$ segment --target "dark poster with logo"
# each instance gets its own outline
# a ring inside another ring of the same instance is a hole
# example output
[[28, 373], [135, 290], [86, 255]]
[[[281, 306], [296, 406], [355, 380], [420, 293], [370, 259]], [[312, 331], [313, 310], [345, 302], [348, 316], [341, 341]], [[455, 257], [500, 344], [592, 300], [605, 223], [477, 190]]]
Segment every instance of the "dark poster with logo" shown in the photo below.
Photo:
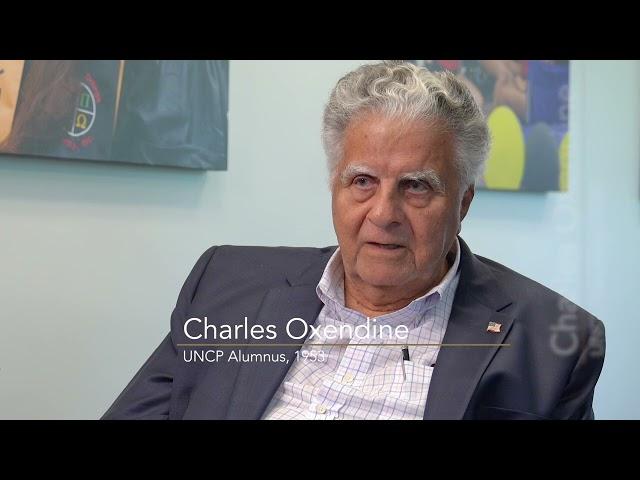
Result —
[[120, 162], [216, 170], [227, 169], [228, 61], [143, 60], [139, 61], [106, 60], [42, 61], [0, 61], [0, 71], [10, 72], [4, 76], [0, 73], [0, 94], [5, 93], [0, 99], [0, 152], [38, 156]]
[[49, 149], [37, 143], [24, 145], [21, 153], [42, 156], [48, 156], [97, 160], [110, 159], [118, 80], [120, 65], [120, 61], [91, 61], [85, 63], [79, 71], [79, 81], [80, 87], [76, 94], [73, 108], [69, 115], [68, 122], [53, 146]]

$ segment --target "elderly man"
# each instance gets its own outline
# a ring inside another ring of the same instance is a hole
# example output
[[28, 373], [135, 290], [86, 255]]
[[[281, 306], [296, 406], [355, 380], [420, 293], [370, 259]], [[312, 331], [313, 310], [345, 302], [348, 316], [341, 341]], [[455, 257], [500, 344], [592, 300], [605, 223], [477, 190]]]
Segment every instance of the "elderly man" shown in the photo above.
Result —
[[458, 234], [474, 196], [474, 184], [489, 149], [489, 133], [483, 117], [467, 87], [449, 72], [434, 73], [405, 62], [364, 65], [337, 81], [324, 113], [323, 139], [330, 170], [333, 220], [339, 246], [323, 248], [212, 247], [201, 256], [184, 284], [171, 319], [171, 331], [103, 417], [109, 419], [159, 418], [185, 419], [591, 419], [593, 394], [604, 360], [604, 327], [599, 320], [554, 292], [493, 261], [474, 255]]

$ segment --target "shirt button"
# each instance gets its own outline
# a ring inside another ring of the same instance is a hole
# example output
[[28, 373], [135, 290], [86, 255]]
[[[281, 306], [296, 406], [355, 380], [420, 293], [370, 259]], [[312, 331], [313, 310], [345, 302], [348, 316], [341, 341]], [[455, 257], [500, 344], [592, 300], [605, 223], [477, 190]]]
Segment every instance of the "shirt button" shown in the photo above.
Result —
[[354, 379], [354, 378], [353, 374], [350, 373], [346, 373], [343, 377], [343, 381], [345, 384], [349, 384], [353, 383]]
[[317, 405], [316, 408], [316, 412], [320, 414], [325, 414], [327, 410], [327, 407], [323, 405]]

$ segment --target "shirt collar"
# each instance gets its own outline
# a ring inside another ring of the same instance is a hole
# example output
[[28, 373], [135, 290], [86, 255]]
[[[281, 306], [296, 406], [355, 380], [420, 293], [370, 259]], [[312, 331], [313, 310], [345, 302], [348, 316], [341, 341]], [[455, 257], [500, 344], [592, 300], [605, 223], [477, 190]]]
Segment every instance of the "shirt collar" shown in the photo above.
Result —
[[[347, 309], [345, 305], [344, 288], [344, 269], [341, 256], [340, 247], [338, 247], [329, 260], [324, 270], [321, 278], [316, 288], [316, 292], [320, 300], [326, 305], [333, 308], [337, 311]], [[423, 312], [435, 305], [445, 294], [450, 287], [459, 269], [461, 254], [460, 244], [457, 236], [455, 240], [456, 247], [455, 260], [445, 275], [439, 283], [423, 295], [415, 299], [400, 311], [404, 311], [409, 310], [417, 312]], [[397, 312], [393, 312], [379, 318], [387, 317], [392, 315]]]

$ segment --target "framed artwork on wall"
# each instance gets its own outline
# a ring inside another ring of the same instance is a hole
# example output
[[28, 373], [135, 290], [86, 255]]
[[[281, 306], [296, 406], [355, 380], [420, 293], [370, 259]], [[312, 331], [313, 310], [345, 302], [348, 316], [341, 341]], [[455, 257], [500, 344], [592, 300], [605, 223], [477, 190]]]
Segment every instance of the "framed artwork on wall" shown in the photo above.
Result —
[[46, 157], [118, 162], [209, 170], [227, 170], [227, 160], [229, 64], [224, 60], [0, 60], [0, 153]]
[[569, 154], [569, 61], [563, 60], [411, 60], [416, 64], [433, 71], [449, 70], [457, 75], [468, 87], [487, 118], [492, 137], [492, 147], [488, 157], [484, 173], [478, 184], [480, 188], [495, 190], [528, 191], [533, 192], [564, 191], [568, 190]]

